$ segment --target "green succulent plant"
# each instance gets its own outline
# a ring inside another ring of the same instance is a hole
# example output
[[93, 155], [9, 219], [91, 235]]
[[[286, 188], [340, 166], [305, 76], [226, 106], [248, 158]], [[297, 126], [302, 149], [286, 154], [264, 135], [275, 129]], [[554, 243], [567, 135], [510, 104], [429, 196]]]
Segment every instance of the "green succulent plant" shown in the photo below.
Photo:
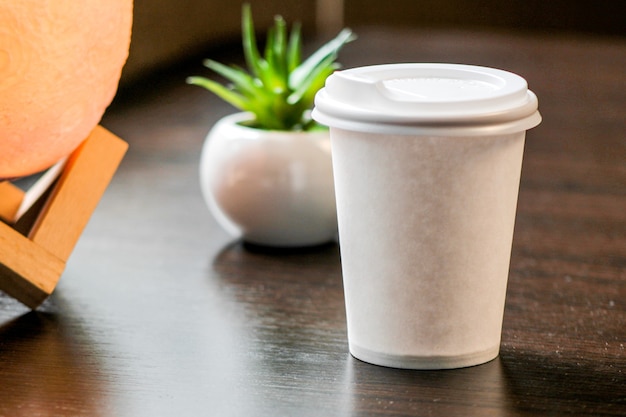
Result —
[[336, 61], [339, 50], [347, 43], [356, 38], [350, 29], [344, 29], [333, 39], [321, 47], [304, 61], [301, 59], [302, 49], [301, 24], [295, 23], [289, 33], [284, 19], [280, 16], [275, 16], [274, 25], [268, 31], [263, 56], [259, 51], [256, 41], [250, 4], [244, 4], [242, 8], [242, 42], [247, 69], [235, 66], [228, 66], [209, 59], [202, 62], [206, 67], [230, 81], [231, 85], [225, 86], [213, 80], [200, 76], [189, 77], [186, 82], [205, 88], [242, 111], [251, 112], [256, 117], [249, 125], [256, 128], [271, 130], [312, 130], [320, 127], [309, 116], [309, 111], [313, 105], [315, 94], [324, 84], [327, 77], [340, 66]]

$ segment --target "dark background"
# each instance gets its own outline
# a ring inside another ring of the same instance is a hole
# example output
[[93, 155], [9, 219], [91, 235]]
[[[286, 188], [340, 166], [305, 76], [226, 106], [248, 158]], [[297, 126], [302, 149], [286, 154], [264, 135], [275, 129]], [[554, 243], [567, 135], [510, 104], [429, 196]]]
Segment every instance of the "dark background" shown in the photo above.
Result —
[[571, 0], [419, 0], [345, 0], [345, 22], [347, 26], [370, 25], [386, 25], [428, 27], [448, 27], [550, 32], [576, 32], [626, 36], [626, 2], [622, 0], [581, 1]]

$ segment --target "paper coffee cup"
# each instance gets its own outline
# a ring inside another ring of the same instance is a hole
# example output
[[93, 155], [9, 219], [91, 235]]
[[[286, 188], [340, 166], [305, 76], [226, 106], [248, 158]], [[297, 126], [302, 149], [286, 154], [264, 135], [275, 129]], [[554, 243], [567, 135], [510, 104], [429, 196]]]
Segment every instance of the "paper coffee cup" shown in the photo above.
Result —
[[364, 67], [337, 72], [328, 78], [326, 85], [317, 95], [313, 117], [330, 128], [346, 307], [349, 348], [352, 355], [366, 362], [391, 367], [421, 369], [439, 369], [472, 366], [492, 360], [498, 355], [525, 136], [525, 131], [540, 123], [536, 96], [528, 90], [526, 80], [514, 74], [490, 68], [448, 64], [398, 64]]

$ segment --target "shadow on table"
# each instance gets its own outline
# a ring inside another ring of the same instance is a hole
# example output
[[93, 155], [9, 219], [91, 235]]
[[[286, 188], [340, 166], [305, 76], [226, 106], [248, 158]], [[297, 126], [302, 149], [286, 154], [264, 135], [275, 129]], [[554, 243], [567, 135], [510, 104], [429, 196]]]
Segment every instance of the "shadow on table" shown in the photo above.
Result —
[[298, 247], [281, 247], [265, 246], [239, 240], [231, 243], [223, 248], [222, 252], [224, 252], [241, 249], [249, 253], [253, 253], [274, 256], [288, 256], [309, 254], [311, 255], [327, 253], [338, 250], [338, 245], [335, 241], [312, 246]]
[[584, 365], [551, 360], [527, 354], [515, 355], [505, 353], [491, 362], [474, 367], [450, 370], [426, 371], [403, 370], [372, 366], [351, 357], [347, 364], [347, 370], [351, 415], [356, 416], [363, 412], [404, 415], [513, 416], [568, 415], [593, 416], [608, 415], [626, 415], [626, 376], [615, 369], [610, 372], [597, 371], [590, 362]]
[[279, 248], [260, 246], [240, 241], [234, 241], [224, 246], [213, 258], [211, 267], [218, 275], [222, 281], [233, 283], [246, 281], [250, 283], [259, 280], [267, 283], [278, 282], [292, 278], [312, 283], [326, 281], [333, 286], [341, 285], [341, 269], [338, 243], [332, 243], [316, 246], [300, 248]]
[[510, 405], [531, 415], [562, 415], [566, 414], [591, 416], [610, 415], [626, 415], [626, 369], [618, 369], [610, 364], [609, 357], [598, 360], [549, 357], [532, 354], [514, 354], [504, 353], [502, 357], [503, 382], [506, 387]]
[[408, 370], [389, 368], [369, 364], [351, 357], [346, 363], [346, 384], [349, 388], [348, 395], [350, 400], [347, 406], [350, 411], [347, 415], [356, 416], [369, 413], [373, 415], [399, 415], [404, 416], [417, 415], [481, 417], [486, 416], [507, 416], [503, 411], [508, 409], [507, 391], [505, 388], [502, 361], [498, 358], [483, 365], [467, 368], [447, 370]]
[[48, 313], [30, 312], [10, 321], [0, 324], [0, 399], [0, 416], [46, 416], [50, 415], [101, 416], [98, 406], [103, 400], [103, 383], [100, 379], [98, 370], [91, 354], [78, 341], [83, 335], [81, 329], [64, 321], [62, 316]]

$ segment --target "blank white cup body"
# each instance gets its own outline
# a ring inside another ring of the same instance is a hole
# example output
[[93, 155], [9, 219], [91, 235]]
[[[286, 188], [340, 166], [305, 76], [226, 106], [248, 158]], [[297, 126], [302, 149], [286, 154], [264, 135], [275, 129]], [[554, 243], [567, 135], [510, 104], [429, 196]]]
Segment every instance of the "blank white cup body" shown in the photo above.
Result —
[[[484, 111], [493, 117], [477, 114], [477, 105], [469, 102], [502, 95], [506, 82], [494, 86], [466, 83], [486, 73], [500, 78], [502, 71], [473, 67], [442, 64], [403, 64], [360, 68], [342, 72], [348, 83], [331, 79], [317, 97], [314, 118], [330, 126], [347, 320], [349, 348], [352, 355], [366, 362], [391, 367], [419, 369], [443, 369], [477, 365], [494, 359], [499, 351], [508, 274], [526, 129], [539, 123], [535, 96], [527, 90], [522, 78], [524, 94], [532, 103], [527, 106], [519, 93], [512, 109], [506, 109], [506, 99]], [[377, 91], [349, 93], [360, 81], [374, 85]], [[451, 101], [455, 119], [446, 115], [445, 101]], [[428, 101], [435, 102], [438, 111], [428, 114]], [[397, 103], [377, 103], [377, 94]], [[520, 77], [511, 74], [513, 81], [519, 82]], [[403, 113], [402, 107], [414, 109]], [[457, 92], [457, 88], [474, 90]], [[497, 104], [505, 109], [498, 113]], [[416, 111], [421, 105], [426, 111]], [[351, 101], [355, 94], [362, 96]]]

